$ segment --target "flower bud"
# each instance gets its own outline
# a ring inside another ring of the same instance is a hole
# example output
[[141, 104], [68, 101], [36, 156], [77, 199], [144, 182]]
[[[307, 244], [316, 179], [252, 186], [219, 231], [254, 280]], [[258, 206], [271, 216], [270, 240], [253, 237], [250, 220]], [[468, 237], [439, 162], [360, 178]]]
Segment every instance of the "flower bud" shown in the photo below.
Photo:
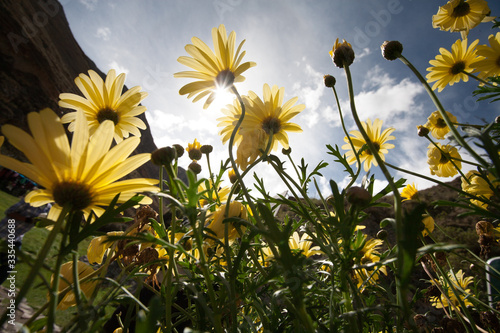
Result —
[[207, 154], [210, 154], [213, 150], [213, 146], [209, 145], [202, 145], [200, 148], [201, 153], [209, 155]]
[[157, 149], [151, 153], [151, 159], [152, 163], [159, 166], [163, 165], [167, 165], [171, 163], [176, 157], [176, 151], [174, 148], [170, 147], [165, 147]]
[[416, 325], [418, 328], [422, 328], [427, 326], [428, 322], [427, 318], [424, 316], [426, 315], [418, 314], [414, 316], [414, 321]]
[[193, 162], [189, 164], [188, 169], [192, 171], [196, 175], [200, 173], [202, 168], [200, 167], [202, 166], [195, 161], [193, 161]]
[[200, 160], [202, 156], [202, 152], [200, 150], [201, 146], [199, 142], [198, 142], [196, 138], [193, 143], [189, 143], [187, 148], [188, 154], [190, 159], [196, 161]]
[[178, 144], [174, 144], [173, 147], [176, 150], [177, 158], [181, 158], [179, 157], [183, 156], [184, 152], [184, 148], [180, 145]]
[[330, 55], [332, 59], [336, 66], [340, 68], [344, 68], [344, 66], [348, 66], [352, 64], [354, 60], [355, 56], [354, 52], [350, 43], [347, 43], [344, 39], [342, 43], [339, 43], [339, 39], [337, 38], [331, 52], [330, 50]]
[[400, 57], [402, 53], [403, 49], [403, 45], [398, 41], [385, 41], [381, 46], [381, 48], [382, 54], [384, 58], [391, 61], [396, 59]]
[[231, 183], [234, 184], [238, 179], [234, 170], [232, 169], [230, 169], [228, 173], [228, 176]]
[[324, 82], [325, 86], [329, 88], [333, 88], [334, 87], [336, 83], [336, 78], [331, 75], [324, 75]]
[[417, 132], [418, 136], [422, 137], [426, 137], [429, 133], [429, 129], [427, 127], [420, 125], [418, 125], [417, 128]]
[[200, 160], [202, 157], [202, 152], [198, 149], [191, 149], [188, 153], [190, 159], [196, 161]]
[[287, 155], [289, 155], [291, 152], [291, 147], [290, 147], [287, 149], [283, 148], [282, 150], [282, 154]]
[[358, 206], [363, 206], [369, 204], [372, 198], [370, 192], [365, 189], [361, 187], [352, 187], [347, 190], [346, 195], [347, 201], [353, 205]]
[[377, 235], [376, 235], [378, 239], [384, 240], [386, 239], [388, 234], [386, 230], [381, 230], [379, 231], [378, 231]]

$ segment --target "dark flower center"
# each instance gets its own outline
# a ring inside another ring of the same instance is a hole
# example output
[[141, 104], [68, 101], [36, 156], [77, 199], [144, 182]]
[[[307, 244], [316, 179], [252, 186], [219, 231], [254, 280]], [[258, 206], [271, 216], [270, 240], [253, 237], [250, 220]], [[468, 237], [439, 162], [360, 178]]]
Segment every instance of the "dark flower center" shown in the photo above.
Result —
[[449, 162], [451, 158], [451, 157], [448, 153], [442, 152], [441, 153], [441, 157], [439, 163], [441, 164], [445, 164]]
[[217, 77], [215, 79], [216, 84], [217, 88], [226, 88], [230, 87], [234, 83], [235, 77], [234, 73], [228, 69], [227, 69], [218, 73]]
[[278, 118], [272, 117], [267, 117], [262, 123], [262, 129], [267, 133], [265, 134], [270, 134], [271, 132], [274, 134], [280, 132], [281, 128], [281, 122]]
[[114, 111], [115, 110], [108, 108], [104, 108], [106, 109], [101, 109], [97, 114], [97, 119], [100, 124], [106, 120], [110, 120], [113, 121], [114, 124], [117, 125], [119, 121], [119, 117], [118, 113]]
[[[376, 142], [372, 142], [373, 145], [377, 153], [380, 149], [380, 144]], [[367, 146], [366, 150], [365, 150], [368, 155], [373, 155], [369, 148]]]
[[466, 65], [464, 61], [459, 61], [454, 64], [453, 65], [450, 69], [450, 74], [455, 75], [456, 75], [460, 73], [465, 69]]
[[497, 56], [496, 62], [495, 62], [498, 67], [500, 67], [500, 55], [498, 58]]
[[53, 187], [52, 192], [54, 200], [59, 206], [63, 207], [69, 205], [72, 210], [81, 210], [87, 208], [92, 202], [92, 195], [88, 186], [84, 184], [78, 182], [72, 181], [63, 181], [58, 183]]
[[452, 17], [462, 17], [468, 15], [470, 12], [470, 6], [467, 2], [463, 1], [461, 1], [454, 9], [452, 15]]
[[447, 126], [445, 122], [442, 118], [438, 118], [436, 122], [435, 127], [440, 128], [445, 128]]

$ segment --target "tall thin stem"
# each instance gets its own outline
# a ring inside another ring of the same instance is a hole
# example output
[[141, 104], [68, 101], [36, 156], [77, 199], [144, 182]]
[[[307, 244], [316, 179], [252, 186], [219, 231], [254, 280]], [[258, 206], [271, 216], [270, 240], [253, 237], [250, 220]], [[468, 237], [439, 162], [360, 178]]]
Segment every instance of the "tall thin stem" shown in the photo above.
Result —
[[[408, 303], [406, 298], [407, 290], [407, 286], [402, 284], [401, 277], [401, 273], [405, 260], [405, 254], [402, 250], [403, 248], [404, 232], [402, 220], [401, 197], [398, 189], [394, 182], [392, 177], [370, 138], [364, 129], [357, 113], [354, 98], [354, 93], [352, 83], [352, 79], [349, 66], [344, 66], [348, 84], [348, 90], [352, 114], [356, 124], [366, 143], [373, 155], [390, 186], [394, 196], [394, 203], [396, 227], [396, 236], [398, 248], [398, 272], [396, 281], [398, 297], [398, 302], [403, 310], [403, 318], [406, 318], [409, 313]], [[398, 327], [401, 323], [399, 320]]]
[[344, 132], [348, 140], [352, 150], [356, 158], [357, 164], [357, 171], [355, 175], [346, 187], [346, 189], [351, 187], [357, 179], [360, 173], [361, 169], [361, 164], [360, 160], [359, 155], [355, 148], [351, 138], [346, 128], [341, 108], [339, 99], [335, 87], [332, 87], [336, 101], [338, 110], [339, 112], [341, 124]]
[[434, 92], [431, 88], [427, 82], [416, 68], [402, 55], [398, 58], [406, 65], [410, 68], [422, 84], [437, 108], [441, 116], [452, 133], [456, 141], [463, 147], [473, 156], [475, 160], [479, 162], [482, 166], [487, 167], [488, 163], [471, 147], [469, 145], [459, 133], [449, 118], [444, 108]]
[[[47, 318], [47, 332], [52, 333], [54, 329], [56, 308], [59, 300], [59, 292], [60, 272], [62, 264], [64, 257], [61, 253], [63, 252], [63, 248], [65, 247], [69, 230], [69, 223], [75, 222], [72, 220], [75, 215], [70, 213], [68, 217], [68, 222], [65, 229], [63, 229], [62, 237], [60, 245], [60, 251], [57, 257], [56, 262], [55, 268], [53, 274], [53, 280], [50, 293], [50, 299]], [[78, 279], [78, 277], [75, 278]]]

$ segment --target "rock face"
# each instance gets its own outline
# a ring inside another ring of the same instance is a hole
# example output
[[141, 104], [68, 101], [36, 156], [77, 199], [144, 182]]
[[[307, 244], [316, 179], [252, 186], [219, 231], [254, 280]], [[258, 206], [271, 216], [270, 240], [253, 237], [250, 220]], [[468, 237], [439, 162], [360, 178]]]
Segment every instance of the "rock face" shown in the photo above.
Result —
[[[80, 73], [87, 73], [91, 68], [103, 77], [105, 76], [84, 53], [72, 35], [71, 31], [62, 7], [57, 0], [1, 0], [0, 5], [0, 19], [1, 24], [0, 43], [0, 125], [9, 123], [27, 130], [27, 122], [26, 117], [29, 112], [38, 111], [47, 107], [51, 108], [60, 115], [71, 110], [63, 109], [58, 106], [59, 94], [63, 92], [81, 94], [73, 81]], [[151, 152], [156, 148], [149, 128], [142, 132], [141, 143], [134, 153]], [[147, 163], [133, 173], [130, 177], [140, 177], [157, 178], [158, 168], [151, 163]], [[23, 159], [19, 152], [7, 144], [3, 144], [2, 153]], [[147, 120], [143, 113], [140, 117], [148, 126]]]

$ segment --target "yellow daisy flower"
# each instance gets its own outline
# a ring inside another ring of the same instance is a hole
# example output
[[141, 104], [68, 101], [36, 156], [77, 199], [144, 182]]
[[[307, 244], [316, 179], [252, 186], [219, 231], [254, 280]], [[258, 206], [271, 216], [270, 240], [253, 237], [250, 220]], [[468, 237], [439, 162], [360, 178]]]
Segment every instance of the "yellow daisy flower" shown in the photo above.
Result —
[[117, 231], [113, 232], [109, 232], [105, 235], [102, 236], [94, 237], [89, 244], [87, 251], [87, 256], [89, 263], [94, 264], [101, 264], [105, 254], [107, 254], [112, 246], [112, 242], [108, 240], [108, 236], [119, 236], [124, 235], [124, 231]]
[[[128, 137], [130, 133], [136, 136], [140, 137], [141, 133], [138, 129], [146, 129], [145, 123], [140, 119], [136, 117], [146, 111], [146, 107], [137, 105], [147, 96], [147, 92], [141, 92], [141, 86], [136, 86], [128, 90], [122, 94], [125, 78], [125, 74], [123, 73], [117, 76], [115, 70], [111, 69], [108, 73], [105, 81], [93, 70], [88, 70], [89, 76], [81, 74], [75, 80], [76, 84], [85, 97], [69, 93], [63, 93], [59, 95], [59, 106], [76, 110], [83, 110], [89, 123], [89, 127], [90, 135], [93, 135], [101, 123], [108, 119], [114, 122], [114, 138], [117, 143]], [[70, 123], [68, 130], [73, 132], [75, 129], [76, 112], [71, 112], [64, 115], [61, 119], [63, 123]]]
[[[383, 244], [383, 241], [379, 239], [367, 239], [363, 247], [359, 251], [356, 262], [357, 265], [366, 265], [379, 262], [380, 260], [380, 254], [377, 249]], [[361, 293], [367, 284], [375, 284], [379, 277], [381, 272], [385, 275], [387, 275], [386, 266], [382, 266], [380, 267], [375, 267], [372, 269], [365, 268], [355, 267], [354, 272], [355, 279], [357, 280], [357, 287], [361, 289]], [[362, 236], [366, 239], [367, 235]]]
[[477, 55], [483, 58], [474, 64], [474, 68], [480, 72], [479, 77], [483, 78], [490, 77], [498, 76], [500, 73], [500, 32], [497, 32], [496, 35], [490, 35], [488, 38], [489, 43], [489, 47], [485, 45], [477, 45]]
[[271, 264], [269, 262], [273, 260], [274, 259], [274, 255], [270, 247], [266, 246], [264, 246], [260, 249], [259, 254], [260, 254], [259, 259], [260, 264], [266, 267], [267, 267]]
[[[434, 111], [428, 118], [427, 123], [423, 126], [429, 129], [433, 137], [437, 139], [444, 139], [446, 134], [450, 131], [450, 128], [448, 127], [438, 111]], [[454, 115], [447, 111], [446, 112], [449, 118], [452, 123], [457, 123], [457, 119]]]
[[[385, 154], [387, 154], [389, 149], [396, 147], [392, 144], [386, 142], [396, 138], [390, 134], [396, 129], [391, 127], [386, 129], [381, 133], [383, 121], [376, 118], [372, 125], [371, 119], [367, 119], [367, 121], [362, 123], [363, 128], [367, 133], [371, 141], [377, 150], [380, 157], [385, 161]], [[359, 158], [361, 163], [364, 163], [364, 170], [369, 171], [372, 165], [379, 166], [371, 151], [366, 147], [360, 154]], [[360, 131], [356, 130], [350, 132], [352, 142], [357, 153], [366, 143]], [[343, 140], [347, 143], [341, 147], [342, 149], [347, 150], [346, 156], [349, 164], [352, 164], [356, 162], [356, 156], [347, 137]]]
[[431, 305], [438, 309], [450, 306], [450, 301], [454, 305], [460, 309], [461, 305], [453, 289], [458, 293], [460, 298], [466, 307], [474, 305], [467, 298], [472, 295], [471, 290], [467, 288], [469, 284], [473, 282], [473, 277], [465, 277], [463, 272], [460, 270], [454, 274], [451, 271], [447, 273], [449, 279], [452, 285], [448, 285], [443, 277], [440, 277], [439, 282], [435, 281], [431, 281], [431, 283], [435, 284], [439, 283], [440, 286], [447, 295], [436, 296], [430, 297]]
[[193, 143], [188, 143], [188, 147], [186, 149], [191, 160], [197, 161], [201, 159], [202, 155], [202, 153], [200, 149], [201, 148], [201, 144], [196, 140], [198, 139], [194, 139]]
[[202, 41], [196, 37], [191, 38], [192, 44], [186, 45], [185, 49], [191, 57], [185, 56], [178, 57], [178, 62], [195, 70], [175, 73], [173, 77], [180, 78], [190, 78], [198, 80], [187, 84], [182, 87], [179, 92], [182, 95], [188, 94], [188, 98], [198, 95], [192, 100], [195, 102], [209, 95], [203, 107], [205, 110], [216, 97], [216, 88], [224, 89], [232, 86], [234, 82], [242, 82], [246, 78], [240, 74], [257, 64], [254, 62], [241, 62], [246, 52], [241, 50], [244, 40], [239, 45], [235, 51], [235, 43], [236, 35], [233, 30], [228, 37], [225, 27], [222, 23], [218, 28], [212, 28], [212, 36], [215, 53]]
[[[475, 196], [486, 199], [490, 199], [494, 194], [488, 182], [480, 175], [478, 171], [474, 170], [469, 170], [465, 175], [469, 182], [468, 183], [466, 179], [462, 178], [461, 186], [463, 191]], [[470, 200], [471, 204], [472, 204], [485, 209], [487, 208], [488, 204], [480, 200], [472, 199]], [[489, 174], [488, 177], [489, 182], [494, 183], [499, 183], [495, 180], [493, 175]]]
[[[73, 262], [72, 261], [64, 263], [61, 267], [60, 274], [61, 277], [59, 282], [58, 291], [60, 293], [69, 286], [74, 283]], [[59, 302], [57, 309], [60, 310], [65, 310], [71, 307], [76, 305], [76, 301], [75, 294], [71, 288]], [[80, 284], [80, 289], [87, 299], [90, 297], [94, 291], [99, 281], [90, 279]], [[89, 265], [83, 262], [78, 261], [78, 279], [81, 280], [94, 272], [94, 269]], [[52, 274], [51, 281], [51, 285], [54, 278]]]
[[[225, 238], [225, 223], [223, 223], [224, 219], [234, 217], [238, 217], [242, 219], [247, 219], [247, 212], [244, 205], [239, 202], [232, 202], [229, 207], [228, 216], [225, 215], [226, 211], [226, 204], [222, 205], [209, 217], [211, 221], [207, 228], [211, 230], [214, 233], [209, 233], [210, 236], [215, 237], [222, 240]], [[228, 232], [228, 238], [230, 241], [235, 239], [240, 236], [236, 228], [234, 228], [232, 223], [230, 222]]]
[[288, 243], [291, 250], [300, 250], [302, 255], [308, 258], [314, 255], [321, 254], [323, 253], [318, 246], [312, 246], [312, 241], [310, 240], [310, 236], [305, 233], [301, 236], [295, 231], [289, 239]]
[[[12, 125], [2, 125], [2, 133], [9, 139], [10, 143], [23, 153], [31, 163], [22, 162], [8, 156], [0, 155], [0, 165], [13, 170], [32, 180], [44, 188], [32, 191], [25, 197], [25, 201], [36, 207], [49, 203], [54, 203], [48, 215], [49, 219], [56, 220], [64, 205], [69, 205], [74, 210], [81, 210], [87, 215], [93, 210], [98, 216], [105, 210], [99, 206], [107, 206], [117, 193], [121, 193], [118, 203], [125, 202], [137, 193], [146, 191], [157, 192], [157, 179], [136, 178], [117, 181], [148, 161], [151, 154], [145, 153], [128, 157], [135, 149], [141, 140], [136, 136], [124, 140], [110, 149], [114, 134], [112, 121], [105, 121], [99, 126], [91, 138], [85, 115], [81, 110], [76, 112], [75, 128], [71, 146], [60, 118], [51, 109], [45, 109], [40, 112], [28, 113], [28, 125], [31, 131], [31, 135]], [[145, 197], [140, 203], [151, 203], [152, 199]]]
[[429, 63], [434, 67], [428, 67], [426, 71], [430, 71], [426, 76], [428, 82], [430, 83], [435, 82], [431, 89], [435, 90], [437, 88], [440, 93], [448, 84], [451, 86], [455, 83], [462, 81], [467, 82], [469, 78], [469, 76], [463, 72], [474, 73], [474, 69], [475, 63], [483, 57], [477, 57], [475, 48], [479, 41], [478, 39], [471, 43], [471, 45], [467, 48], [468, 41], [458, 39], [452, 46], [452, 50], [451, 52], [443, 48], [439, 48], [440, 54], [436, 56], [434, 60], [430, 60]]
[[436, 15], [433, 15], [432, 19], [433, 27], [452, 32], [464, 32], [463, 37], [466, 37], [469, 31], [483, 21], [490, 12], [487, 1], [483, 0], [452, 0], [440, 7]]
[[[225, 202], [227, 199], [228, 195], [230, 192], [230, 188], [228, 187], [220, 187], [216, 189], [214, 189], [213, 185], [211, 180], [208, 180], [211, 191], [212, 189], [211, 194], [210, 196], [210, 192], [206, 192], [203, 196], [204, 198], [200, 199], [199, 202], [200, 206], [202, 207], [210, 203], [216, 202], [218, 197], [220, 201], [221, 202]], [[206, 191], [207, 189], [205, 182], [204, 182], [199, 185], [198, 189], [198, 193], [200, 193]]]
[[[298, 101], [298, 97], [294, 97], [283, 104], [284, 92], [284, 88], [279, 88], [276, 84], [272, 88], [266, 83], [263, 88], [263, 100], [252, 91], [243, 97], [246, 109], [246, 113], [240, 128], [235, 138], [235, 142], [239, 144], [237, 154], [237, 163], [243, 170], [257, 158], [260, 154], [260, 149], [264, 150], [269, 141], [269, 137], [272, 132], [272, 138], [271, 149], [276, 151], [280, 142], [285, 149], [289, 149], [289, 142], [287, 132], [301, 132], [302, 130], [299, 125], [290, 122], [290, 120], [304, 110], [305, 106], [304, 104], [293, 105]], [[218, 126], [223, 128], [220, 133], [223, 143], [228, 141], [236, 123], [241, 115], [241, 105], [235, 101], [232, 105], [228, 105], [223, 111], [227, 116], [217, 119], [219, 122]]]
[[[429, 166], [431, 175], [436, 175], [439, 177], [450, 177], [455, 176], [458, 172], [456, 168], [461, 169], [461, 161], [457, 160], [456, 159], [462, 159], [456, 148], [450, 145], [442, 145], [439, 143], [437, 143], [438, 148], [433, 144], [429, 144], [427, 154], [428, 158], [427, 162]], [[455, 159], [453, 163], [451, 161], [451, 159]], [[456, 167], [452, 164], [455, 163]]]
[[422, 232], [422, 236], [425, 237], [431, 233], [432, 233], [435, 227], [435, 222], [432, 216], [430, 216], [426, 214], [425, 214], [421, 217], [423, 217], [422, 222], [424, 225], [424, 229]]
[[416, 187], [415, 183], [411, 183], [413, 184], [407, 184], [403, 189], [401, 193], [401, 197], [405, 198], [404, 199], [403, 201], [412, 200], [419, 200], [419, 196], [418, 191]]

